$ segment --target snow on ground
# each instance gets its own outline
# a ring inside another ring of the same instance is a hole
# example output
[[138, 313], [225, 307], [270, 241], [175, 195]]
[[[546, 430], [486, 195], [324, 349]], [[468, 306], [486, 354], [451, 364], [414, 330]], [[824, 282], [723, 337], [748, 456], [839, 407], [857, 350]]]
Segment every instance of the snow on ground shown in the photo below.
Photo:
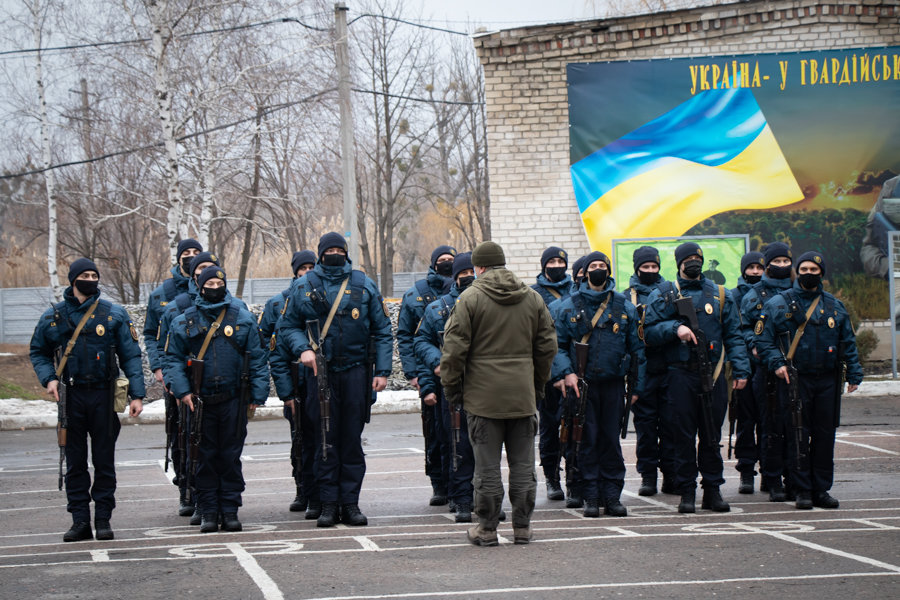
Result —
[[[25, 429], [55, 427], [57, 422], [57, 406], [54, 402], [40, 400], [0, 399], [0, 430]], [[417, 392], [409, 390], [403, 391], [387, 391], [378, 393], [378, 399], [372, 408], [373, 415], [382, 414], [418, 412], [419, 407]], [[123, 424], [164, 423], [165, 407], [162, 399], [145, 404], [142, 414], [136, 420], [121, 414], [120, 419]], [[257, 410], [254, 419], [262, 419], [283, 418], [283, 404], [278, 398], [270, 397], [265, 405]]]

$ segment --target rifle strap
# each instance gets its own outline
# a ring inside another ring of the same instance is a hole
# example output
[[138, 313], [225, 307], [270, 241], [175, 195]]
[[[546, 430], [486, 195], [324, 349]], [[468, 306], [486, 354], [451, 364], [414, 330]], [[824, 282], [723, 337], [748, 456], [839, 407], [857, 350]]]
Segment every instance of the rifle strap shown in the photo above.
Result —
[[221, 311], [216, 320], [212, 323], [199, 352], [196, 359], [201, 362], [215, 333], [221, 325], [227, 310], [227, 306]]
[[78, 324], [72, 336], [67, 343], [64, 353], [56, 370], [56, 374], [57, 378], [60, 377], [64, 369], [68, 359], [83, 328], [88, 320], [94, 312], [99, 303], [99, 296], [96, 301], [91, 305]]
[[633, 288], [631, 288], [630, 293], [631, 301], [633, 305], [637, 308], [638, 304], [638, 299], [636, 290]]
[[561, 298], [561, 294], [556, 290], [552, 288], [545, 288], [555, 299], [559, 299]]
[[[320, 333], [320, 341], [324, 340], [343, 297], [345, 291], [348, 285], [350, 278], [348, 277], [342, 282], [335, 299], [331, 307], [325, 323]], [[314, 351], [318, 351], [319, 346], [318, 341], [309, 340], [311, 346]]]
[[805, 320], [798, 328], [789, 348], [786, 358], [789, 362], [792, 360], [797, 348], [800, 339], [804, 333], [805, 327], [815, 310], [821, 297], [822, 296], [817, 296], [814, 300], [805, 314]]
[[612, 297], [613, 293], [614, 292], [610, 291], [606, 299], [600, 306], [594, 315], [591, 320], [591, 327], [589, 331], [582, 337], [581, 342], [583, 344], [587, 344], [591, 334], [596, 325], [603, 313], [606, 309]]

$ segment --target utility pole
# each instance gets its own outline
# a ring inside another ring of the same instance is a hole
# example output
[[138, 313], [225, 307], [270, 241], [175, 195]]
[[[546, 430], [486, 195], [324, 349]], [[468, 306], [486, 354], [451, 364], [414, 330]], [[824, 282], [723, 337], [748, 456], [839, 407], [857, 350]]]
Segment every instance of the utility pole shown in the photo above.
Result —
[[343, 202], [344, 234], [349, 244], [349, 257], [358, 269], [359, 239], [356, 198], [357, 193], [353, 131], [353, 122], [351, 106], [351, 89], [348, 42], [347, 13], [348, 8], [342, 1], [334, 4], [335, 16], [335, 53], [339, 82], [338, 88], [340, 108], [340, 134]]

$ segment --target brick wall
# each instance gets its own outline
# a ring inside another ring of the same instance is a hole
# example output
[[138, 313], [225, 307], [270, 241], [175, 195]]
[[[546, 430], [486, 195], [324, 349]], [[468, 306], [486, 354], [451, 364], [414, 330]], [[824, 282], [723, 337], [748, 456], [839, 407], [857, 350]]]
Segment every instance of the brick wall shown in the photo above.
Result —
[[572, 62], [635, 60], [733, 54], [786, 52], [836, 48], [875, 47], [900, 44], [900, 0], [804, 0], [752, 1], [642, 16], [518, 28], [475, 37], [476, 49], [485, 71], [488, 141], [490, 163], [492, 238], [505, 248], [510, 268], [529, 282], [539, 271], [540, 253], [549, 245], [561, 245], [575, 258], [590, 251], [569, 177], [569, 153], [566, 64]]

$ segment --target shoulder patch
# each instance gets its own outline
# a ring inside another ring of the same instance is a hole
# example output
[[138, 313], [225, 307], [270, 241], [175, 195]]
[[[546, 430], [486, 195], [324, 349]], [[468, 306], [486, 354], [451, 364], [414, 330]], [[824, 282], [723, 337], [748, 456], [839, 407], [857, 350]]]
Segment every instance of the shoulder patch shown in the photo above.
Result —
[[757, 321], [757, 322], [754, 329], [754, 334], [757, 335], [761, 335], [764, 329], [764, 321], [765, 320], [761, 319]]
[[136, 342], [138, 343], [139, 339], [138, 333], [133, 324], [130, 320], [129, 323], [129, 328], [132, 339]]
[[383, 298], [381, 300], [381, 304], [384, 314], [387, 318], [390, 318], [390, 314]]
[[273, 333], [270, 338], [269, 343], [269, 350], [273, 352], [275, 351], [276, 347], [276, 334]]

